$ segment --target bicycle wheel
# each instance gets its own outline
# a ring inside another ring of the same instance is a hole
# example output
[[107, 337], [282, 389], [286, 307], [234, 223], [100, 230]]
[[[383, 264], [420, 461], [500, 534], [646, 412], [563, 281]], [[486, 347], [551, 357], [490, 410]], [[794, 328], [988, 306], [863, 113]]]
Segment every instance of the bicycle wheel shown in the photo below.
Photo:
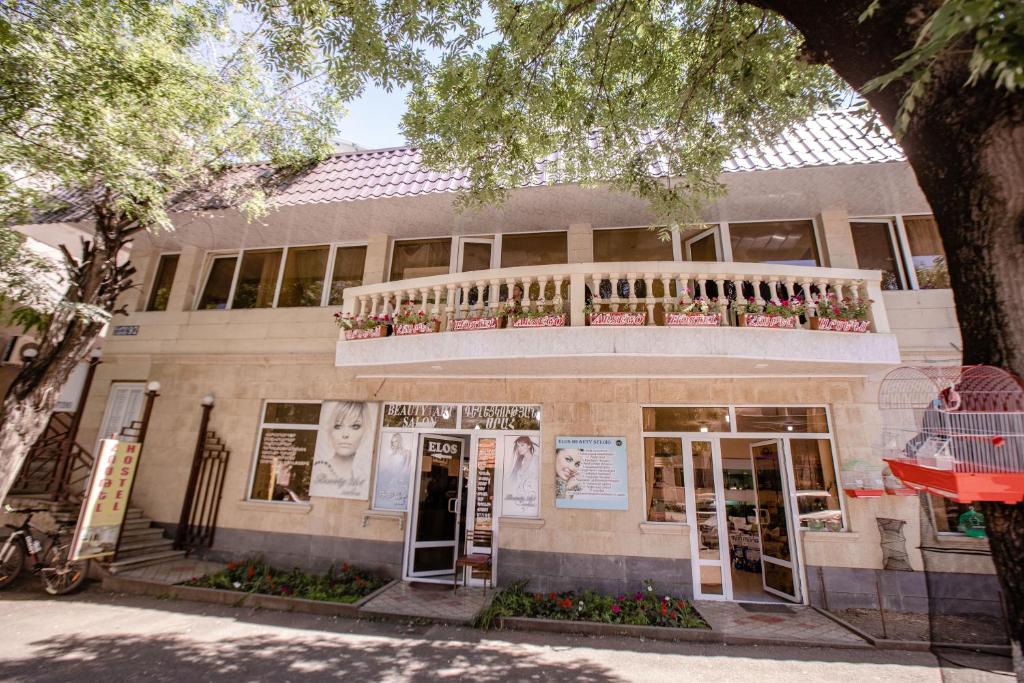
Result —
[[64, 543], [56, 542], [47, 550], [44, 560], [45, 566], [40, 572], [45, 591], [51, 595], [66, 595], [80, 588], [87, 576], [88, 560], [82, 561], [69, 562], [68, 557], [71, 547], [71, 542]]
[[0, 548], [0, 589], [5, 588], [11, 584], [20, 574], [25, 564], [25, 556], [24, 551], [20, 543], [16, 542], [12, 542]]

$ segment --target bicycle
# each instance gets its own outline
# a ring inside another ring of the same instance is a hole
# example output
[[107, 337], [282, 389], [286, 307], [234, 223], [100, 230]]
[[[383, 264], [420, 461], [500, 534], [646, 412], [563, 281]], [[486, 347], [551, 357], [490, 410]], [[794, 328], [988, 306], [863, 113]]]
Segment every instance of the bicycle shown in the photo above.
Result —
[[[89, 561], [68, 561], [73, 538], [66, 533], [73, 523], [59, 523], [55, 531], [47, 532], [29, 524], [34, 514], [49, 511], [45, 509], [27, 509], [21, 510], [5, 507], [8, 512], [22, 513], [27, 515], [21, 526], [5, 525], [13, 530], [0, 548], [0, 589], [6, 588], [21, 574], [27, 561], [31, 562], [32, 571], [41, 578], [45, 591], [51, 595], [66, 595], [80, 588], [86, 579]], [[46, 546], [38, 540], [37, 534], [50, 542]]]

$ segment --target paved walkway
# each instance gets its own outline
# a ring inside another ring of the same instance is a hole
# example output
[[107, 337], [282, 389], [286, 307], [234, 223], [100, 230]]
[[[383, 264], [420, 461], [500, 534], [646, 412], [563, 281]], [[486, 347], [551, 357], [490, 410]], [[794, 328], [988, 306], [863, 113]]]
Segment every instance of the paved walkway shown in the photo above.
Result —
[[360, 607], [360, 612], [390, 616], [419, 617], [447, 623], [460, 624], [471, 624], [493, 594], [493, 590], [486, 591], [482, 588], [467, 587], [452, 591], [450, 586], [437, 584], [413, 584], [405, 582], [397, 582]]
[[119, 578], [147, 581], [164, 585], [172, 585], [182, 583], [209, 573], [217, 572], [224, 568], [224, 564], [205, 561], [200, 559], [183, 558], [176, 560], [170, 561], [121, 572], [115, 575]]
[[828, 644], [871, 647], [867, 642], [849, 630], [809, 607], [801, 605], [739, 603], [723, 601], [695, 601], [694, 606], [714, 630], [731, 636], [758, 638], [808, 645]]

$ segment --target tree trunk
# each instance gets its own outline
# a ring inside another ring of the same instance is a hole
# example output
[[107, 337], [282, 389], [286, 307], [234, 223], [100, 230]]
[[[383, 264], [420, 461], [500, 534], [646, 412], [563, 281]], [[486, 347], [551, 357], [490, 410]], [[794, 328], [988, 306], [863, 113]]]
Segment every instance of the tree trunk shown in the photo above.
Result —
[[[1020, 315], [1020, 303], [1024, 298], [1024, 92], [1008, 93], [986, 79], [972, 87], [966, 86], [971, 43], [935, 62], [925, 96], [918, 100], [902, 144], [919, 183], [934, 212], [946, 252], [952, 288], [964, 344], [963, 363], [999, 366], [1024, 378], [1024, 316]], [[779, 12], [805, 36], [805, 52], [811, 60], [831, 66], [859, 92], [870, 79], [892, 71], [900, 54], [911, 48], [922, 23], [935, 8], [936, 2], [924, 0], [884, 0], [873, 17], [861, 23], [858, 18], [871, 0], [753, 0], [748, 3]], [[1020, 657], [1024, 628], [1024, 505], [983, 504], [994, 563], [1004, 592], [1017, 677], [1024, 681], [1024, 663]], [[889, 127], [893, 129], [901, 99], [910, 83], [906, 80], [864, 95]]]
[[25, 365], [9, 389], [0, 412], [0, 501], [5, 499], [19, 473], [30, 450], [44, 431], [60, 393], [77, 364], [86, 359], [105, 322], [97, 312], [113, 313], [117, 296], [131, 285], [130, 277], [134, 270], [129, 264], [117, 265], [117, 256], [131, 234], [138, 230], [134, 221], [106, 208], [111, 204], [108, 196], [108, 204], [96, 206], [96, 235], [93, 242], [83, 242], [82, 259], [75, 259], [65, 250], [71, 282], [42, 337], [37, 356]]

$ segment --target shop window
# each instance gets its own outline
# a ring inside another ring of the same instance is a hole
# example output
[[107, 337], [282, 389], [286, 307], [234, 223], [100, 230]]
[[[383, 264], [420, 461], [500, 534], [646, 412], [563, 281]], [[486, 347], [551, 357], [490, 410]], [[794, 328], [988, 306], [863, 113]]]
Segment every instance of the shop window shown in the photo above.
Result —
[[175, 254], [161, 255], [146, 309], [148, 311], [165, 311], [167, 308], [169, 296], [173, 283], [180, 255]]
[[816, 531], [842, 531], [843, 525], [835, 463], [830, 442], [826, 439], [791, 439], [790, 444], [793, 469], [794, 484], [801, 527]]
[[641, 261], [674, 261], [672, 239], [662, 239], [659, 231], [646, 228], [626, 228], [624, 229], [608, 229], [594, 230], [593, 235], [594, 262]]
[[450, 271], [452, 241], [450, 237], [440, 239], [412, 240], [401, 240], [394, 243], [393, 248], [390, 275], [390, 281], [395, 281], [446, 274]]
[[197, 307], [201, 310], [214, 309], [225, 309], [227, 306], [237, 261], [237, 255], [215, 257], [211, 263], [204, 288]]
[[287, 502], [303, 502], [309, 500], [309, 488], [316, 443], [320, 411], [320, 403], [267, 403], [264, 412], [264, 418], [261, 422], [250, 499]]
[[981, 538], [985, 537], [984, 518], [977, 503], [959, 503], [943, 497], [929, 494], [929, 502], [932, 514], [932, 519], [936, 532], [947, 534], [961, 534], [972, 537]]
[[914, 269], [920, 289], [950, 288], [950, 283], [946, 257], [934, 216], [922, 216], [904, 217], [903, 221]]
[[500, 267], [505, 268], [510, 267], [564, 264], [568, 262], [567, 231], [554, 231], [550, 232], [526, 233], [521, 234], [513, 233], [502, 234], [502, 241]]
[[329, 305], [341, 305], [343, 298], [343, 293], [346, 288], [361, 286], [363, 283], [367, 246], [343, 246], [336, 249], [331, 280], [329, 300]]
[[797, 433], [827, 433], [829, 429], [825, 408], [821, 407], [736, 407], [736, 431], [759, 433], [764, 432]]
[[903, 288], [896, 248], [890, 223], [886, 221], [862, 222], [850, 222], [858, 264], [861, 269], [878, 270], [882, 272], [882, 290], [898, 290]]
[[278, 307], [313, 307], [321, 305], [329, 248], [325, 246], [310, 246], [308, 247], [289, 247], [287, 253], [278, 302]]
[[282, 249], [269, 249], [265, 250], [251, 250], [243, 253], [232, 304], [233, 309], [269, 308], [273, 306], [282, 257]]
[[647, 491], [647, 521], [686, 523], [683, 458], [681, 439], [675, 438], [644, 437], [645, 476]]
[[728, 408], [723, 407], [644, 407], [643, 412], [643, 430], [650, 432], [730, 432], [730, 420]]
[[732, 249], [733, 260], [737, 262], [766, 263], [786, 265], [819, 266], [820, 260], [815, 238], [813, 222], [809, 220], [785, 221], [728, 224]]

